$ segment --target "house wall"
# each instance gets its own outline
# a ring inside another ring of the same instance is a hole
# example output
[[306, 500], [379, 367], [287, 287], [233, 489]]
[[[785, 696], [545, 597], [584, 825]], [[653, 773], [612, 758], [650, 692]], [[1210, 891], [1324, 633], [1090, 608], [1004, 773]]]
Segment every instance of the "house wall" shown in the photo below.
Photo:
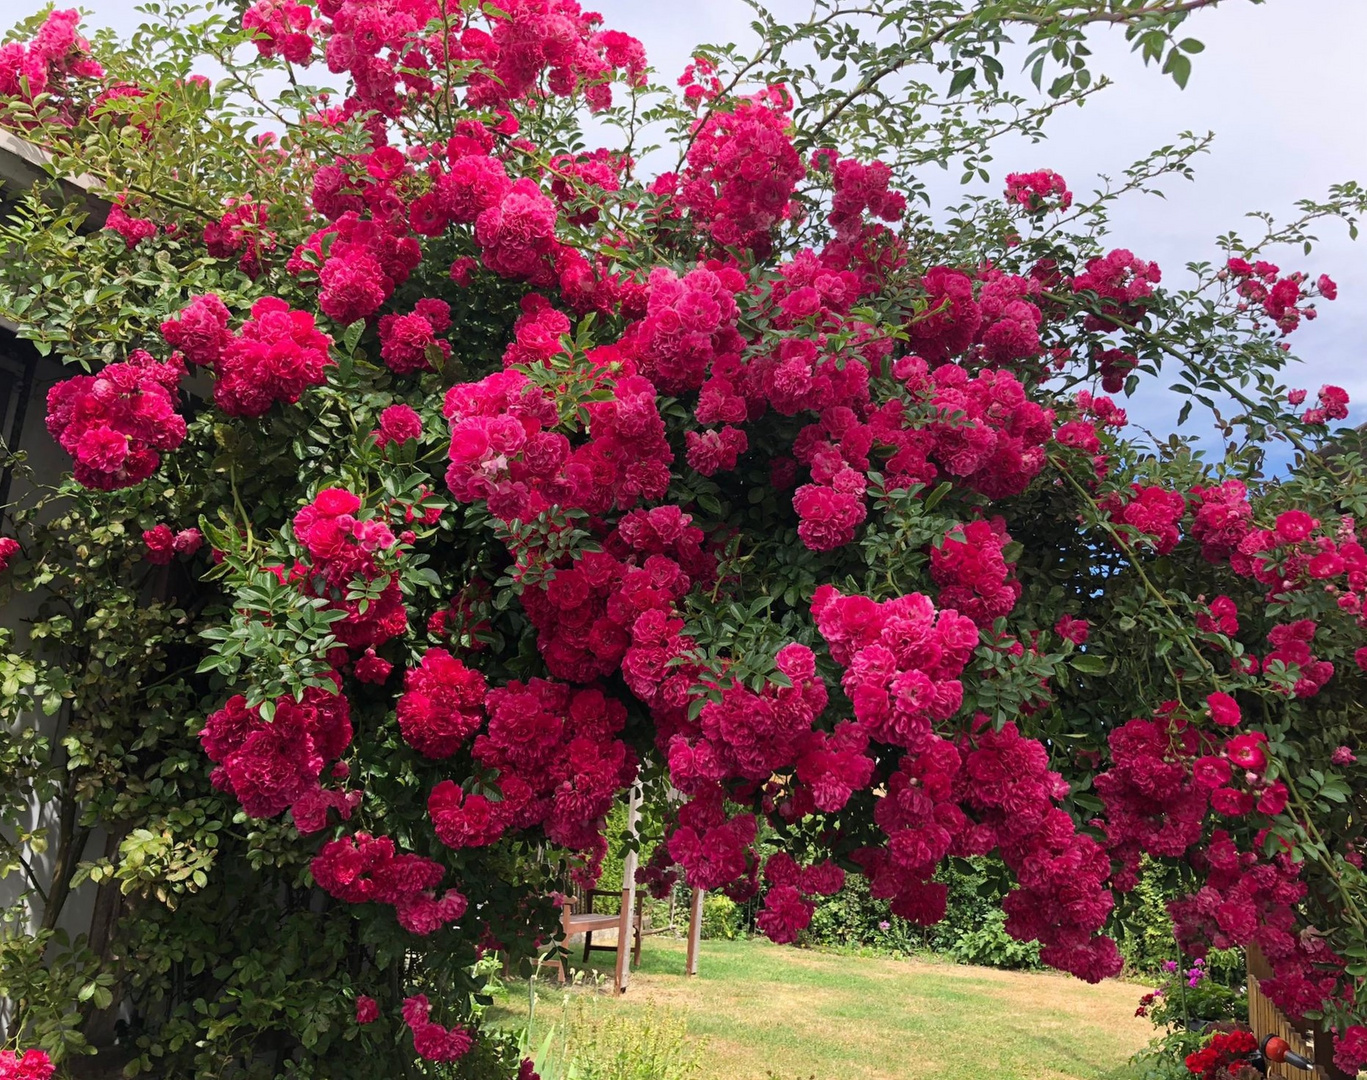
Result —
[[[57, 486], [71, 469], [70, 459], [48, 433], [45, 423], [47, 393], [53, 385], [73, 374], [56, 358], [39, 356], [32, 345], [16, 336], [13, 326], [0, 321], [0, 434], [6, 446], [25, 455], [24, 467], [0, 470], [0, 535], [14, 535], [11, 506], [32, 503], [45, 490]], [[7, 132], [0, 131], [0, 213], [33, 184], [45, 178], [42, 152]], [[29, 627], [42, 611], [48, 597], [42, 590], [9, 593], [0, 603], [0, 625], [14, 632], [14, 646], [21, 651], [30, 648]], [[73, 890], [65, 903], [57, 925], [73, 936], [90, 932], [94, 910], [95, 889]], [[61, 196], [81, 202], [87, 212], [86, 228], [100, 228], [109, 206], [88, 193], [92, 183], [87, 177], [60, 183]], [[66, 720], [65, 709], [50, 718], [39, 711], [16, 719], [16, 728], [37, 728], [57, 746]], [[56, 836], [56, 804], [33, 801], [25, 825], [30, 829], [43, 827]], [[56, 842], [43, 853], [25, 852], [45, 890], [51, 883]], [[11, 907], [26, 890], [27, 884], [21, 872], [0, 880], [0, 909]], [[83, 857], [94, 857], [104, 850], [106, 837], [98, 831], [88, 842]], [[35, 911], [31, 921], [36, 923], [40, 913]]]

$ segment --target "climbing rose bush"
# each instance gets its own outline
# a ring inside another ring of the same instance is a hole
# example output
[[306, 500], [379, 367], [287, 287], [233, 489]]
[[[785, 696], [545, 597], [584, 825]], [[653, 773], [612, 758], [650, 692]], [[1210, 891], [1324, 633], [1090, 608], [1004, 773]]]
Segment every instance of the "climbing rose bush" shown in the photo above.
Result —
[[[946, 914], [945, 860], [998, 852], [1013, 877], [1004, 926], [1054, 967], [1093, 982], [1121, 972], [1112, 933], [1145, 860], [1167, 863], [1186, 885], [1170, 910], [1183, 951], [1257, 947], [1274, 970], [1262, 988], [1289, 1015], [1321, 1022], [1340, 1069], [1367, 1065], [1360, 693], [1367, 664], [1367, 490], [1344, 389], [1286, 387], [1287, 336], [1338, 293], [1330, 277], [1267, 263], [1263, 247], [1300, 238], [1310, 217], [1358, 212], [1350, 186], [1259, 246], [1228, 237], [1224, 257], [1176, 288], [1152, 259], [1100, 242], [1103, 200], [1084, 204], [1051, 169], [1013, 173], [944, 233], [918, 206], [917, 168], [991, 136], [966, 104], [944, 106], [928, 147], [875, 122], [865, 95], [894, 68], [865, 51], [855, 88], [767, 77], [771, 45], [835, 47], [818, 19], [796, 30], [762, 20], [765, 49], [749, 64], [703, 49], [673, 89], [651, 88], [643, 45], [568, 0], [515, 0], [502, 6], [265, 0], [170, 39], [151, 65], [112, 45], [103, 67], [64, 11], [0, 52], [6, 123], [110, 195], [102, 230], [31, 201], [17, 212], [32, 254], [4, 268], [4, 303], [35, 348], [89, 368], [49, 390], [46, 427], [73, 463], [61, 495], [103, 553], [92, 574], [169, 614], [148, 646], [158, 677], [97, 724], [86, 684], [49, 674], [53, 706], [73, 709], [70, 805], [110, 829], [111, 854], [62, 856], [86, 879], [133, 894], [81, 970], [116, 970], [132, 1030], [88, 1047], [143, 1073], [167, 1053], [190, 1076], [232, 1032], [244, 1076], [526, 1075], [514, 1048], [478, 1023], [483, 956], [529, 957], [554, 945], [559, 890], [599, 879], [609, 809], [640, 784], [662, 834], [641, 886], [689, 885], [761, 901], [758, 928], [791, 943], [853, 872], [901, 918], [929, 926]], [[1159, 384], [1160, 370], [1214, 417], [1218, 445], [1149, 439], [1120, 398]], [[60, 237], [75, 245], [94, 285], [58, 317], [44, 263], [61, 261]], [[1086, 5], [1044, 17], [1026, 3], [1009, 10], [1068, 55]], [[1150, 30], [1180, 82], [1190, 63], [1170, 36], [1192, 4], [1157, 4]], [[0, 540], [0, 564], [27, 557], [57, 578], [63, 549], [31, 517], [32, 550]], [[902, 13], [900, 47], [936, 45], [932, 15]], [[216, 87], [190, 71], [203, 50], [229, 65]], [[274, 994], [287, 1018], [255, 1017], [244, 1003]], [[165, 879], [143, 853], [163, 836]], [[260, 131], [232, 120], [255, 101]]]

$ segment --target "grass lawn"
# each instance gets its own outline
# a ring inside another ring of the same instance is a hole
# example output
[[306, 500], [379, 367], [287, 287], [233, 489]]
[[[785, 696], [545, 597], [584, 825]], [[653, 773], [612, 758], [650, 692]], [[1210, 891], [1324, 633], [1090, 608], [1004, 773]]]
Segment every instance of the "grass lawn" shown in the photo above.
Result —
[[[646, 940], [642, 963], [626, 996], [614, 1004], [605, 996], [599, 1006], [639, 1013], [648, 1002], [684, 1013], [690, 1039], [703, 1042], [704, 1076], [732, 1080], [1022, 1080], [1123, 1080], [1129, 1057], [1153, 1035], [1150, 1023], [1133, 1015], [1141, 987], [1113, 982], [1094, 986], [1054, 973], [1020, 973], [931, 962], [849, 957], [771, 945], [764, 941], [703, 942], [698, 978], [683, 977], [683, 943], [655, 936]], [[511, 982], [489, 1019], [521, 1026], [527, 1013], [527, 983]], [[547, 1024], [560, 1015], [561, 991], [544, 974], [538, 985], [538, 1015]], [[595, 957], [595, 968], [606, 969], [614, 957], [608, 952]], [[580, 988], [568, 994], [593, 994], [597, 991]]]

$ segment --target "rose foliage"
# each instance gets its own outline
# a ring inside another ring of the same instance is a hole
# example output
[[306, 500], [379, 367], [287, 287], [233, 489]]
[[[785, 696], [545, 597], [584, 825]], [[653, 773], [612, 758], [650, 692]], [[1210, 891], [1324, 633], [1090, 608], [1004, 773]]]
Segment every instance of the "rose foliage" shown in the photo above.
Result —
[[[479, 1022], [484, 954], [529, 958], [553, 944], [556, 891], [600, 874], [607, 812], [636, 783], [663, 809], [666, 836], [638, 879], [764, 897], [757, 925], [776, 942], [792, 941], [852, 873], [900, 917], [928, 926], [945, 917], [944, 861], [997, 852], [1013, 876], [1004, 927], [1054, 967], [1094, 982], [1122, 968], [1114, 938], [1144, 858], [1179, 869], [1189, 887], [1170, 909], [1184, 951], [1257, 946], [1275, 971], [1263, 989], [1289, 1015], [1320, 1021], [1344, 1070], [1367, 1064], [1367, 891], [1362, 870], [1367, 480], [1341, 388], [1287, 386], [1288, 336], [1337, 294], [1331, 278], [1268, 262], [1277, 245], [1306, 258], [1312, 221], [1361, 211], [1362, 190], [1351, 184], [1186, 274], [1103, 242], [1109, 203], [1187, 168], [1200, 140], [1168, 147], [1089, 200], [1050, 169], [1014, 172], [944, 216], [932, 214], [921, 171], [952, 162], [983, 182], [997, 135], [1036, 132], [1052, 109], [1093, 92], [1082, 27], [1111, 22], [1182, 83], [1197, 45], [1177, 32], [1192, 4], [1007, 3], [828, 6], [794, 27], [761, 14], [757, 49], [703, 48], [675, 87], [653, 86], [642, 43], [567, 0], [440, 4], [435, 0], [258, 0], [244, 12], [176, 10], [126, 43], [80, 38], [72, 12], [37, 18], [0, 50], [4, 124], [47, 154], [53, 176], [85, 176], [112, 205], [101, 227], [39, 184], [4, 224], [3, 310], [31, 349], [76, 367], [47, 391], [46, 430], [71, 460], [71, 476], [21, 510], [3, 553], [9, 589], [37, 593], [29, 647], [5, 658], [5, 863], [24, 885], [0, 990], [20, 1003], [15, 1035], [58, 1056], [88, 1053], [134, 1074], [271, 1076], [514, 1075], [517, 1055]], [[1128, 421], [1125, 396], [1168, 385], [1202, 429], [1158, 438]], [[1007, 25], [1031, 38], [1034, 91], [1008, 91], [998, 56]], [[75, 889], [92, 893], [96, 922], [73, 941], [58, 922]], [[33, 858], [54, 850], [56, 874], [44, 887]], [[22, 812], [33, 801], [56, 809], [36, 830]], [[228, 74], [215, 85], [195, 73], [207, 57]]]

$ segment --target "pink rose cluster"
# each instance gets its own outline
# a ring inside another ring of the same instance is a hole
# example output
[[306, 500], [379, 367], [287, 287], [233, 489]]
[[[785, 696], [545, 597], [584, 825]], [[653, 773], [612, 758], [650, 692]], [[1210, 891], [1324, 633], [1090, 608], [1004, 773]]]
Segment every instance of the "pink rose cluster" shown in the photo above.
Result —
[[1129, 534], [1132, 539], [1136, 533], [1150, 544], [1156, 552], [1162, 555], [1172, 552], [1181, 539], [1180, 525], [1187, 508], [1186, 502], [1181, 494], [1156, 485], [1145, 486], [1134, 483], [1127, 498], [1116, 492], [1097, 503], [1101, 508], [1110, 513], [1112, 520], [1129, 527], [1133, 532]]
[[415, 1053], [425, 1060], [436, 1062], [457, 1062], [468, 1053], [474, 1042], [470, 1032], [461, 1026], [447, 1028], [430, 1020], [430, 1003], [425, 994], [406, 998], [401, 1014], [412, 1033]]
[[[813, 653], [804, 646], [793, 644], [781, 649], [774, 663], [784, 683], [768, 681], [758, 693], [735, 682], [722, 689], [720, 699], [706, 703], [696, 721], [689, 721], [681, 711], [657, 716], [661, 721], [657, 743], [665, 740], [671, 780], [692, 797], [679, 810], [667, 836], [668, 858], [682, 867], [693, 886], [724, 889], [734, 899], [748, 899], [758, 892], [759, 859], [754, 849], [756, 818], [748, 812], [729, 816], [725, 803], [730, 796], [746, 803], [746, 794], [760, 790], [772, 767], [790, 768], [798, 759], [830, 749], [824, 734], [813, 730], [815, 719], [826, 704], [826, 687], [816, 675]], [[657, 880], [667, 876], [663, 862], [650, 868]], [[860, 770], [866, 783], [870, 770]]]
[[443, 301], [431, 298], [418, 300], [413, 311], [407, 314], [386, 314], [379, 320], [379, 332], [381, 344], [381, 357], [389, 368], [397, 374], [406, 375], [433, 369], [430, 352], [434, 350], [445, 361], [451, 357], [451, 344], [440, 336], [449, 330], [451, 322], [449, 305]]
[[1206, 880], [1199, 890], [1170, 904], [1178, 937], [1188, 955], [1204, 956], [1209, 947], [1258, 945], [1273, 968], [1273, 977], [1263, 980], [1264, 991], [1277, 1007], [1294, 1016], [1318, 1009], [1337, 994], [1345, 959], [1335, 953], [1322, 936], [1297, 933], [1297, 910], [1308, 890], [1301, 878], [1302, 863], [1293, 860], [1281, 841], [1272, 857], [1260, 854], [1269, 838], [1266, 830], [1260, 831], [1250, 849], [1243, 851], [1225, 831], [1216, 829], [1196, 861]]
[[1044, 314], [1034, 299], [1040, 290], [1040, 281], [988, 268], [978, 275], [976, 295], [974, 277], [950, 267], [938, 266], [926, 271], [921, 283], [926, 295], [925, 310], [909, 319], [906, 328], [918, 356], [933, 364], [967, 352], [974, 347], [990, 365], [997, 366], [1036, 359], [1043, 352], [1039, 333]]
[[421, 249], [396, 206], [388, 213], [364, 220], [356, 210], [348, 209], [329, 225], [316, 232], [294, 250], [285, 269], [303, 283], [318, 283], [318, 308], [336, 323], [344, 326], [374, 315], [404, 282], [421, 260]]
[[87, 487], [107, 491], [133, 486], [149, 478], [158, 468], [161, 453], [175, 449], [186, 438], [186, 422], [176, 411], [176, 393], [185, 368], [177, 357], [162, 363], [138, 349], [126, 361], [107, 365], [98, 374], [77, 376], [55, 384], [48, 393], [46, 425], [50, 434], [73, 459], [75, 480]]
[[1367, 1025], [1351, 1025], [1336, 1036], [1334, 1046], [1335, 1055], [1334, 1060], [1337, 1067], [1349, 1075], [1361, 1072], [1367, 1065]]
[[429, 649], [420, 668], [410, 670], [399, 705], [399, 723], [406, 739], [427, 757], [448, 757], [474, 734], [473, 758], [498, 772], [498, 799], [466, 789], [447, 779], [434, 786], [427, 806], [438, 839], [453, 849], [478, 848], [496, 841], [505, 831], [541, 827], [554, 844], [586, 852], [594, 865], [605, 853], [600, 830], [617, 792], [634, 781], [636, 758], [618, 737], [626, 720], [625, 708], [596, 689], [578, 690], [540, 678], [523, 685], [517, 682], [485, 692], [483, 678], [440, 649]]
[[[1342, 420], [1347, 418], [1349, 398], [1347, 392], [1338, 386], [1324, 385], [1317, 391], [1317, 404], [1313, 407], [1305, 409], [1300, 416], [1304, 423], [1314, 425], [1322, 425], [1331, 420]], [[1291, 390], [1288, 395], [1289, 404], [1299, 407], [1305, 400], [1308, 393], [1304, 390]]]
[[339, 678], [332, 676], [333, 687], [307, 687], [299, 701], [289, 696], [276, 701], [268, 717], [260, 706], [249, 707], [244, 696], [235, 694], [224, 707], [209, 716], [200, 737], [207, 756], [217, 765], [210, 777], [216, 787], [235, 796], [250, 817], [271, 818], [292, 807], [296, 825], [302, 833], [315, 832], [326, 826], [328, 808], [336, 808], [345, 819], [359, 800], [358, 794], [321, 791], [322, 771], [342, 756], [352, 739], [349, 702], [341, 690]]
[[[930, 426], [931, 438], [923, 443], [925, 457], [939, 464], [950, 476], [962, 478], [964, 484], [990, 498], [1001, 498], [1021, 492], [1042, 469], [1055, 415], [1027, 398], [1021, 383], [1007, 371], [983, 371], [972, 377], [958, 365], [944, 365], [929, 373], [929, 387], [923, 367], [913, 361], [899, 365], [895, 372], [913, 392], [923, 392], [938, 421]], [[898, 440], [878, 439], [900, 447], [907, 455], [908, 473], [919, 478], [926, 475], [916, 459], [922, 449], [912, 432]]]
[[[1104, 316], [1110, 316], [1132, 325], [1142, 317], [1155, 285], [1161, 281], [1161, 271], [1156, 263], [1140, 259], [1127, 249], [1116, 249], [1104, 255], [1088, 260], [1083, 273], [1076, 275], [1070, 283], [1074, 293], [1094, 293], [1099, 313], [1089, 314], [1084, 321], [1084, 328], [1090, 331], [1111, 331], [1116, 325]], [[1107, 387], [1108, 392], [1116, 392], [1120, 387]]]
[[483, 703], [487, 688], [484, 678], [478, 671], [470, 669], [443, 648], [432, 648], [425, 652], [418, 666], [405, 672], [404, 690], [397, 703], [397, 720], [404, 740], [425, 757], [439, 760], [452, 756], [484, 724]]
[[982, 629], [990, 629], [995, 621], [1010, 613], [1021, 593], [1021, 584], [1013, 575], [1015, 564], [1006, 562], [1002, 549], [1012, 542], [1000, 517], [989, 521], [979, 520], [958, 526], [946, 533], [940, 545], [931, 549], [931, 578], [941, 587], [937, 602], [941, 609], [951, 609], [969, 617]]
[[31, 42], [9, 42], [0, 47], [0, 97], [25, 97], [28, 101], [41, 94], [49, 94], [59, 98], [67, 92], [69, 82], [74, 79], [97, 79], [104, 76], [104, 68], [90, 56], [90, 43], [77, 32], [81, 14], [75, 9], [51, 10]]
[[538, 647], [552, 676], [583, 683], [610, 675], [620, 667], [629, 685], [644, 700], [653, 701], [667, 690], [671, 674], [645, 658], [650, 653], [639, 646], [642, 637], [660, 629], [673, 615], [674, 605], [698, 581], [711, 580], [714, 561], [702, 548], [703, 534], [677, 506], [664, 505], [626, 515], [602, 552], [585, 552], [572, 566], [559, 566], [548, 584], [524, 589], [524, 607], [538, 634]]
[[1018, 887], [1004, 899], [1008, 933], [1021, 940], [1040, 940], [1048, 963], [1093, 982], [1117, 973], [1123, 961], [1113, 941], [1098, 934], [1114, 902], [1105, 886], [1111, 867], [1104, 848], [1091, 839], [1077, 834], [1070, 817], [1055, 804], [1069, 792], [1060, 776], [1048, 769], [1048, 753], [1038, 741], [1021, 736], [1012, 722], [996, 730], [981, 716], [954, 742], [929, 733], [901, 760], [875, 810], [875, 821], [888, 837], [885, 845], [858, 849], [852, 856], [869, 876], [871, 895], [892, 900], [892, 910], [903, 918], [929, 925], [944, 917], [947, 887], [931, 879], [941, 860], [948, 854], [973, 855], [997, 848], [1017, 876]]
[[377, 445], [382, 448], [419, 440], [423, 434], [422, 419], [415, 409], [405, 404], [397, 404], [386, 407], [380, 414], [379, 428], [374, 432]]
[[771, 87], [738, 101], [733, 111], [713, 110], [694, 133], [683, 173], [672, 180], [679, 209], [688, 213], [695, 227], [720, 248], [748, 249], [762, 259], [772, 248], [772, 229], [794, 213], [793, 194], [806, 171], [787, 131], [792, 100], [782, 87]]
[[263, 57], [273, 57], [278, 55], [293, 64], [307, 65], [312, 59], [314, 42], [309, 32], [315, 20], [315, 13], [309, 5], [288, 0], [257, 0], [243, 15], [243, 28], [253, 32], [253, 43]]
[[472, 756], [484, 766], [499, 770], [499, 785], [503, 798], [497, 811], [506, 828], [521, 829], [541, 826], [550, 840], [564, 848], [588, 852], [594, 868], [606, 852], [603, 823], [617, 792], [631, 786], [638, 768], [635, 754], [619, 737], [626, 723], [625, 705], [595, 688], [578, 689], [548, 680], [534, 679], [525, 684], [515, 681], [490, 691], [486, 699], [487, 731], [475, 737]]
[[327, 369], [333, 362], [329, 354], [333, 339], [317, 329], [312, 314], [291, 309], [283, 299], [265, 296], [253, 304], [250, 315], [235, 334], [228, 329], [230, 313], [215, 293], [197, 296], [173, 319], [162, 323], [161, 332], [166, 341], [190, 362], [211, 367], [215, 374], [214, 403], [228, 415], [251, 417], [264, 416], [275, 402], [296, 405], [305, 390], [324, 383]]
[[811, 605], [817, 628], [828, 644], [832, 658], [846, 670], [841, 681], [853, 707], [855, 719], [871, 739], [915, 752], [932, 735], [934, 723], [953, 717], [962, 703], [963, 687], [958, 679], [979, 641], [978, 629], [971, 619], [952, 610], [937, 611], [927, 596], [912, 594], [879, 603], [858, 595], [845, 596], [831, 586], [820, 586]]
[[[1200, 889], [1169, 904], [1184, 950], [1201, 957], [1207, 948], [1243, 947], [1256, 943], [1272, 965], [1275, 976], [1264, 983], [1277, 1005], [1294, 1016], [1313, 1010], [1335, 993], [1344, 963], [1318, 936], [1295, 933], [1297, 906], [1306, 893], [1301, 862], [1293, 861], [1283, 846], [1267, 856], [1266, 828], [1247, 850], [1240, 850], [1228, 832], [1220, 828], [1203, 840], [1207, 807], [1223, 817], [1239, 819], [1255, 812], [1272, 817], [1285, 810], [1289, 793], [1284, 781], [1267, 779], [1268, 737], [1259, 731], [1225, 734], [1201, 730], [1185, 717], [1176, 702], [1168, 702], [1150, 719], [1134, 719], [1110, 734], [1112, 766], [1093, 781], [1105, 807], [1107, 850], [1122, 865], [1112, 880], [1116, 888], [1129, 889], [1137, 883], [1141, 855], [1191, 859], [1204, 877]], [[1210, 720], [1227, 730], [1239, 727], [1242, 717], [1236, 699], [1221, 691], [1207, 696]], [[1232, 612], [1218, 618], [1232, 621]]]
[[1331, 301], [1337, 298], [1337, 285], [1326, 275], [1321, 275], [1312, 293], [1304, 272], [1294, 272], [1280, 277], [1280, 267], [1262, 260], [1250, 264], [1247, 260], [1236, 257], [1229, 259], [1221, 276], [1231, 278], [1237, 283], [1234, 290], [1239, 299], [1239, 310], [1243, 311], [1255, 306], [1285, 335], [1297, 329], [1302, 319], [1313, 320], [1318, 315], [1313, 303], [1301, 303], [1309, 296], [1317, 295]]
[[1007, 933], [1021, 941], [1039, 940], [1042, 962], [1093, 983], [1119, 973], [1124, 961], [1114, 941], [1100, 933], [1115, 902], [1108, 887], [1112, 863], [1103, 845], [1077, 832], [1071, 817], [1055, 804], [1069, 794], [1069, 784], [1048, 768], [1049, 753], [1038, 740], [1025, 738], [1010, 721], [995, 731], [985, 715], [975, 718], [972, 734], [960, 736], [959, 750], [964, 762], [962, 781], [967, 781], [960, 804], [978, 824], [969, 826], [962, 841], [965, 852], [982, 851], [995, 844], [1019, 884], [1003, 901]]
[[1020, 382], [1010, 372], [985, 370], [972, 377], [959, 365], [945, 364], [930, 372], [922, 359], [910, 356], [896, 362], [893, 371], [914, 398], [914, 405], [895, 398], [861, 424], [852, 408], [836, 406], [823, 411], [821, 422], [806, 427], [794, 445], [796, 458], [811, 469], [812, 483], [798, 488], [793, 505], [799, 516], [799, 537], [814, 550], [829, 550], [849, 542], [865, 516], [866, 474], [874, 468], [872, 451], [876, 445], [892, 451], [880, 464], [886, 489], [929, 484], [943, 471], [993, 499], [1020, 492], [1043, 467], [1046, 447], [1053, 431], [1053, 413], [1028, 399]]
[[1005, 196], [1007, 201], [1023, 207], [1031, 214], [1040, 214], [1053, 210], [1064, 212], [1071, 206], [1073, 197], [1064, 178], [1051, 170], [1045, 169], [1027, 173], [1007, 174]]
[[25, 1051], [9, 1050], [0, 1051], [0, 1080], [50, 1080], [54, 1073], [55, 1067], [46, 1052], [36, 1049], [30, 1049]]
[[667, 267], [658, 267], [650, 273], [645, 317], [629, 327], [620, 346], [625, 354], [635, 360], [638, 371], [665, 393], [676, 393], [701, 388], [710, 368], [715, 370], [733, 358], [738, 361], [744, 343], [736, 328], [738, 311], [734, 295], [744, 286], [744, 278], [732, 269], [719, 266], [715, 269], [699, 266], [680, 278]]
[[[577, 200], [590, 200], [595, 197], [595, 189], [601, 193], [620, 190], [622, 176], [629, 171], [633, 163], [630, 156], [599, 147], [596, 151], [557, 155], [549, 162], [552, 172], [551, 191], [559, 206], [564, 209]], [[580, 208], [567, 218], [577, 226], [591, 225], [598, 220], [601, 212], [595, 207]]]
[[132, 250], [143, 240], [155, 237], [158, 231], [156, 223], [149, 219], [138, 218], [128, 214], [125, 204], [122, 200], [117, 200], [111, 207], [106, 217], [104, 228], [114, 232], [124, 239], [127, 250]]
[[10, 562], [22, 549], [18, 541], [11, 537], [0, 537], [0, 575], [9, 569]]
[[[391, 562], [403, 555], [403, 545], [383, 518], [358, 516], [362, 506], [360, 498], [346, 489], [329, 488], [319, 492], [314, 501], [297, 512], [293, 521], [294, 535], [309, 556], [309, 563], [299, 563], [287, 574], [280, 568], [283, 579], [296, 583], [305, 594], [328, 599], [328, 609], [345, 611], [346, 616], [330, 626], [342, 646], [353, 651], [371, 650], [406, 632], [408, 620], [397, 575]], [[358, 578], [367, 583], [388, 579], [379, 595], [366, 601], [350, 598], [350, 588]]]
[[899, 221], [905, 213], [907, 202], [904, 194], [890, 190], [893, 173], [885, 162], [873, 161], [866, 165], [851, 158], [838, 159], [833, 150], [822, 155], [819, 167], [831, 170], [834, 193], [827, 221], [835, 228], [837, 241], [849, 241], [857, 238], [862, 231], [866, 214], [888, 222]]
[[166, 523], [159, 523], [151, 529], [144, 531], [142, 535], [145, 547], [145, 556], [147, 561], [155, 565], [169, 565], [176, 555], [192, 555], [199, 550], [203, 543], [203, 537], [198, 529], [192, 528], [174, 531]]
[[608, 400], [590, 400], [582, 406], [588, 420], [588, 440], [574, 449], [559, 430], [559, 413], [554, 401], [516, 369], [494, 374], [475, 384], [458, 384], [447, 393], [443, 412], [451, 424], [450, 463], [446, 475], [447, 485], [461, 502], [485, 501], [494, 517], [529, 520], [550, 506], [577, 507], [595, 514], [632, 507], [638, 500], [658, 500], [667, 490], [671, 457], [652, 384], [637, 374], [614, 380]]
[[1106, 808], [1105, 828], [1108, 849], [1120, 865], [1113, 883], [1126, 892], [1137, 883], [1141, 855], [1146, 854], [1178, 858], [1201, 838], [1211, 791], [1230, 782], [1233, 770], [1228, 761], [1209, 752], [1215, 749], [1200, 731], [1168, 707], [1151, 718], [1134, 718], [1110, 733], [1111, 767], [1096, 777], [1093, 783]]
[[780, 944], [791, 943], [809, 925], [815, 909], [815, 898], [835, 895], [844, 887], [845, 872], [831, 861], [801, 867], [786, 853], [779, 852], [770, 856], [765, 862], [764, 877], [767, 887], [764, 904], [756, 923], [769, 939]]
[[248, 199], [229, 199], [225, 212], [216, 220], [208, 222], [203, 228], [203, 240], [210, 256], [217, 259], [236, 258], [239, 270], [254, 281], [264, 272], [263, 257], [276, 248], [275, 233], [266, 228], [269, 218], [268, 209], [264, 204]]
[[331, 896], [349, 903], [375, 903], [393, 906], [399, 924], [414, 934], [426, 936], [459, 919], [465, 914], [468, 904], [466, 897], [454, 889], [448, 889], [439, 898], [435, 893], [446, 873], [439, 863], [412, 853], [399, 853], [391, 837], [358, 833], [325, 843], [311, 862], [311, 871], [317, 884]]
[[544, 79], [551, 93], [562, 97], [581, 93], [592, 109], [601, 110], [611, 105], [610, 79], [619, 75], [636, 85], [645, 79], [645, 57], [640, 42], [624, 33], [597, 29], [601, 17], [583, 12], [576, 0], [511, 0], [496, 13], [470, 12], [465, 23], [457, 20], [446, 35], [428, 35], [427, 27], [442, 15], [437, 0], [383, 0], [379, 4], [350, 0], [319, 0], [320, 35], [326, 38], [325, 58], [332, 73], [350, 73], [355, 83], [353, 99], [362, 110], [376, 110], [388, 117], [398, 116], [405, 98], [424, 99], [439, 92], [435, 77], [443, 62], [475, 62], [467, 84], [467, 107], [481, 110], [506, 109], [507, 105], [534, 92]]
[[811, 742], [815, 720], [825, 708], [828, 698], [824, 682], [816, 674], [814, 653], [804, 645], [790, 644], [778, 651], [774, 664], [788, 685], [768, 681], [758, 693], [737, 682], [722, 688], [719, 699], [705, 702], [695, 723], [683, 722], [668, 743], [668, 760], [672, 782], [684, 793], [703, 794], [721, 782], [736, 780], [753, 784], [767, 780], [777, 770], [792, 768]]
[[[636, 757], [618, 737], [626, 721], [625, 707], [595, 688], [580, 689], [538, 678], [524, 684], [517, 682], [483, 693], [483, 678], [468, 672], [441, 650], [430, 650], [417, 680], [411, 671], [400, 706], [400, 723], [409, 742], [425, 743], [427, 757], [445, 757], [477, 731], [471, 749], [474, 759], [486, 768], [497, 770], [497, 799], [475, 790], [464, 790], [452, 780], [441, 781], [431, 791], [427, 807], [437, 837], [455, 850], [490, 845], [508, 831], [542, 828], [552, 843], [586, 854], [589, 878], [594, 878], [606, 848], [602, 833], [605, 818], [618, 791], [630, 785], [636, 775]], [[433, 685], [434, 675], [452, 680], [442, 685]]]

